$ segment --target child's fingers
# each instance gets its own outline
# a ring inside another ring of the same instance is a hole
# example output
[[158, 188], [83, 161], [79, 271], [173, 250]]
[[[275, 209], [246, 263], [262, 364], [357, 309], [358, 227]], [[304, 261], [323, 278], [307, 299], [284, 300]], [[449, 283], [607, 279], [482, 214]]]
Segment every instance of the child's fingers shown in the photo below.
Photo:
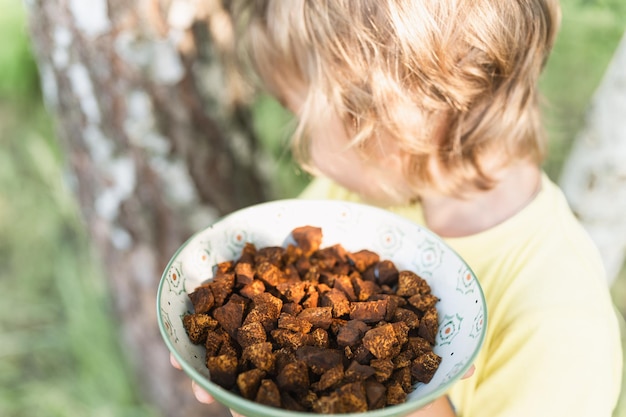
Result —
[[192, 382], [192, 390], [197, 400], [198, 401], [205, 404], [209, 404], [214, 402], [214, 400], [212, 396], [193, 381]]
[[182, 369], [180, 365], [173, 355], [170, 352], [170, 362], [173, 367], [180, 370]]
[[232, 417], [245, 417], [241, 415], [232, 410], [230, 410]]
[[463, 376], [462, 379], [466, 379], [470, 377], [474, 374], [475, 370], [475, 367], [472, 363], [472, 365], [468, 370]]
[[[192, 390], [197, 400], [202, 403], [207, 404], [214, 402], [214, 400], [212, 396], [199, 386], [192, 380]], [[170, 353], [170, 359], [171, 365], [175, 368], [180, 370], [182, 369], [180, 365], [174, 356]]]

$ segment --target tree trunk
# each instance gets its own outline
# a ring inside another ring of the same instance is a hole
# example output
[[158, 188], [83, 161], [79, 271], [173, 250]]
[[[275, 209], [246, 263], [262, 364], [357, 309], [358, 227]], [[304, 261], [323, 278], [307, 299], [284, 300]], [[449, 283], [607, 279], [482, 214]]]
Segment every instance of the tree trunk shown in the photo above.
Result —
[[189, 380], [170, 366], [166, 348], [160, 337], [156, 323], [155, 295], [161, 272], [175, 251], [189, 235], [222, 215], [240, 207], [268, 199], [268, 185], [259, 168], [264, 162], [264, 157], [256, 147], [245, 89], [234, 69], [233, 35], [232, 24], [220, 0], [26, 0], [30, 29], [47, 106], [58, 122], [58, 135], [66, 147], [70, 181], [73, 185], [96, 250], [104, 266], [118, 317], [123, 344], [134, 365], [145, 396], [168, 416], [186, 416], [207, 415], [207, 407], [196, 402], [191, 392]]
[[565, 164], [560, 179], [560, 183], [573, 209], [600, 248], [607, 271], [607, 278], [609, 285], [613, 283], [622, 268], [626, 254], [626, 70], [626, 33], [615, 53], [602, 81], [593, 98], [586, 117], [586, 125], [576, 139], [572, 151]]

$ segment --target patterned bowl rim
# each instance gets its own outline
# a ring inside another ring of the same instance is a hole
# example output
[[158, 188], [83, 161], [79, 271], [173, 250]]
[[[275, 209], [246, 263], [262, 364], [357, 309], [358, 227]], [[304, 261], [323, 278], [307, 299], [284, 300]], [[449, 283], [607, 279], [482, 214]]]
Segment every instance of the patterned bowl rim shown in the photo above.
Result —
[[252, 417], [258, 415], [277, 417], [310, 417], [318, 414], [313, 412], [298, 412], [269, 406], [252, 401], [223, 388], [211, 381], [199, 372], [180, 355], [171, 341], [161, 314], [161, 299], [167, 277], [167, 273], [177, 258], [186, 247], [199, 236], [228, 218], [241, 215], [248, 211], [253, 211], [262, 206], [299, 205], [315, 204], [330, 205], [336, 204], [362, 210], [382, 213], [386, 216], [395, 218], [399, 223], [406, 223], [418, 228], [442, 244], [462, 262], [475, 279], [478, 291], [484, 312], [483, 323], [478, 342], [465, 364], [446, 383], [422, 397], [399, 404], [365, 412], [338, 414], [322, 414], [326, 417], [388, 417], [408, 414], [422, 408], [446, 393], [472, 366], [483, 346], [488, 324], [488, 315], [486, 299], [480, 283], [472, 269], [467, 263], [447, 242], [430, 230], [400, 215], [378, 207], [356, 202], [340, 200], [321, 200], [283, 199], [265, 202], [242, 208], [217, 219], [211, 224], [193, 234], [176, 250], [165, 268], [160, 280], [157, 292], [156, 307], [158, 324], [161, 335], [167, 347], [186, 374], [203, 388], [218, 402], [232, 408], [238, 413]]

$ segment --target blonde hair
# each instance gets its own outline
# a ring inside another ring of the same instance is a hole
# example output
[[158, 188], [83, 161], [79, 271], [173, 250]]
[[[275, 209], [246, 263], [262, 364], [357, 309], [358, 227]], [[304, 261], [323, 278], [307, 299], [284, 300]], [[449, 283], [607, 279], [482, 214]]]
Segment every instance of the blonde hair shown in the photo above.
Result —
[[[251, 0], [238, 12], [240, 27], [245, 28], [243, 42], [253, 65], [268, 90], [279, 98], [283, 89], [298, 84], [306, 86], [308, 92], [293, 142], [295, 154], [305, 168], [309, 162], [309, 145], [306, 133], [329, 108], [344, 121], [353, 143], [366, 157], [371, 146], [381, 137], [393, 139], [405, 156], [405, 175], [417, 194], [426, 187], [434, 187], [451, 194], [472, 188], [489, 189], [493, 182], [485, 168], [485, 161], [495, 158], [503, 164], [519, 159], [528, 159], [540, 165], [545, 155], [546, 141], [539, 112], [538, 79], [552, 47], [560, 21], [559, 0]], [[428, 165], [434, 161], [445, 178], [443, 182], [432, 177]]]

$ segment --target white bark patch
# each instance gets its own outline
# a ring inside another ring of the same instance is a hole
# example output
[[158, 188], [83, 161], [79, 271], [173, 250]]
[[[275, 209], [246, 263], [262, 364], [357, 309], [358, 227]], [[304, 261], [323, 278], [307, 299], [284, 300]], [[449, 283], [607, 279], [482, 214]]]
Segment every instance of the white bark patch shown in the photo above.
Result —
[[170, 201], [178, 207], [192, 205], [198, 201], [196, 189], [192, 179], [188, 171], [188, 167], [181, 161], [177, 160], [170, 160], [160, 157], [151, 158], [151, 165], [160, 178], [164, 185], [163, 190]]
[[116, 37], [115, 46], [115, 50], [118, 56], [128, 64], [146, 72], [151, 79], [157, 83], [163, 85], [173, 85], [181, 81], [186, 72], [176, 46], [178, 39], [176, 34], [177, 30], [172, 30], [168, 38], [151, 42], [144, 41], [139, 38], [136, 33], [130, 32], [125, 32], [121, 33]]
[[47, 109], [53, 114], [55, 109], [58, 104], [58, 85], [56, 79], [56, 73], [50, 65], [45, 63], [40, 63], [40, 75], [42, 92], [45, 102]]
[[123, 31], [116, 36], [115, 39], [114, 48], [118, 56], [124, 61], [132, 66], [144, 69], [148, 67], [152, 53], [149, 42], [139, 40], [135, 32], [129, 31]]
[[133, 242], [132, 238], [128, 231], [120, 227], [114, 226], [111, 230], [110, 238], [112, 244], [116, 249], [121, 250], [125, 250], [130, 248]]
[[108, 5], [106, 0], [69, 0], [69, 7], [75, 22], [76, 28], [89, 37], [96, 37], [106, 33], [111, 29], [111, 22], [108, 16]]
[[61, 26], [54, 28], [53, 37], [53, 42], [52, 61], [57, 69], [61, 70], [66, 68], [70, 60], [70, 48], [72, 41], [72, 34], [68, 28]]
[[626, 99], [626, 36], [624, 36], [603, 79], [592, 100], [592, 105], [587, 115], [586, 126], [576, 140], [573, 148], [562, 173], [560, 183], [572, 207], [599, 248], [605, 264], [610, 285], [617, 276], [624, 262], [626, 251], [626, 176]]
[[107, 171], [102, 173], [106, 181], [107, 187], [99, 192], [95, 204], [95, 209], [99, 216], [108, 221], [112, 221], [116, 219], [119, 213], [120, 206], [123, 201], [132, 195], [136, 185], [136, 176], [134, 160], [130, 157], [121, 157], [109, 161], [107, 165], [102, 168]]
[[92, 158], [97, 165], [105, 165], [112, 156], [114, 150], [114, 146], [112, 141], [104, 135], [104, 134], [96, 125], [88, 125], [83, 134], [83, 138], [86, 144]]
[[72, 89], [79, 100], [81, 108], [88, 121], [93, 124], [99, 124], [101, 120], [101, 115], [98, 103], [95, 96], [92, 82], [88, 71], [85, 66], [79, 63], [75, 63], [69, 67], [67, 73]]
[[126, 99], [127, 107], [127, 117], [124, 123], [124, 130], [132, 144], [142, 148], [152, 154], [165, 155], [170, 152], [171, 146], [169, 141], [158, 132], [154, 115], [152, 102], [149, 95], [143, 91], [137, 90], [128, 94]]
[[152, 56], [150, 72], [151, 77], [156, 83], [166, 85], [173, 85], [181, 81], [185, 74], [185, 70], [175, 44], [169, 39], [154, 43], [154, 49], [152, 52]]

